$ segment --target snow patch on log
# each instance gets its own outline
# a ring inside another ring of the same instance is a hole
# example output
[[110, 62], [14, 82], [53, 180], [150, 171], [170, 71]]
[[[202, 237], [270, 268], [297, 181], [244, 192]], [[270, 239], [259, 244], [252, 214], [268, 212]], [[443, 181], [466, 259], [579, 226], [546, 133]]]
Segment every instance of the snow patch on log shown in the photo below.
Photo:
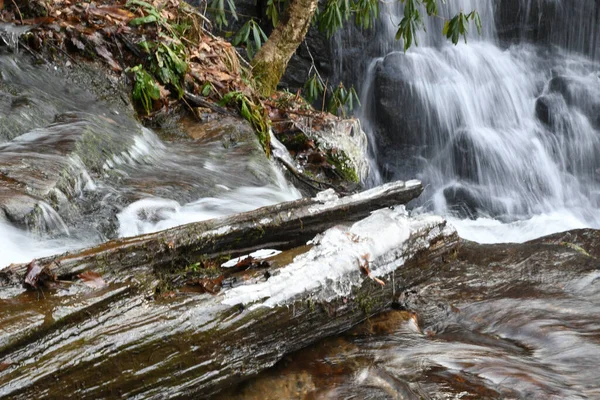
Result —
[[308, 253], [297, 256], [291, 264], [279, 270], [279, 274], [272, 276], [268, 281], [254, 285], [240, 286], [225, 293], [223, 303], [229, 305], [254, 303], [251, 308], [264, 307], [274, 307], [285, 303], [299, 295], [306, 294], [323, 301], [329, 301], [337, 297], [345, 297], [350, 295], [353, 287], [360, 286], [367, 277], [360, 270], [366, 259], [372, 277], [384, 277], [403, 265], [405, 261], [421, 250], [427, 249], [434, 238], [454, 234], [454, 228], [447, 226], [443, 218], [437, 216], [425, 215], [410, 217], [403, 206], [376, 211], [370, 216], [350, 226], [336, 226], [319, 235], [311, 241], [314, 246]]
[[234, 258], [222, 264], [221, 267], [226, 268], [234, 267], [240, 262], [245, 260], [249, 258], [256, 260], [260, 260], [272, 257], [281, 253], [281, 251], [272, 249], [262, 249], [257, 251], [256, 251], [247, 255]]
[[421, 182], [417, 180], [410, 180], [410, 187], [404, 181], [396, 181], [387, 183], [359, 193], [340, 198], [336, 195], [332, 188], [319, 193], [312, 199], [319, 203], [309, 209], [309, 213], [314, 213], [360, 201], [368, 201], [372, 199], [375, 199], [388, 191], [395, 190], [402, 188], [411, 188], [421, 185]]

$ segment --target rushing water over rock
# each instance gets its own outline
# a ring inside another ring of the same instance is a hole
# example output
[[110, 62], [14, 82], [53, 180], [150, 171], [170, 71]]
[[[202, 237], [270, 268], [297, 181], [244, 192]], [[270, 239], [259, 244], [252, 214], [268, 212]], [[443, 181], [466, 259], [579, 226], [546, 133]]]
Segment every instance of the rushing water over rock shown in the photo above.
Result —
[[[479, 2], [457, 1], [441, 10], [443, 15], [452, 15], [460, 10], [478, 9], [482, 17], [485, 30], [478, 37], [473, 26], [466, 44], [453, 45], [440, 39], [441, 22], [434, 21], [427, 24], [427, 35], [420, 33], [419, 46], [405, 52], [394, 50], [394, 45], [379, 45], [392, 51], [377, 56], [364, 69], [361, 116], [366, 129], [370, 131], [374, 158], [384, 181], [416, 176], [429, 185], [421, 203], [428, 210], [456, 217], [460, 233], [472, 238], [474, 223], [461, 223], [465, 218], [478, 219], [482, 227], [489, 224], [489, 218], [513, 224], [513, 235], [497, 235], [486, 240], [521, 241], [533, 238], [529, 235], [523, 240], [517, 221], [529, 220], [533, 224], [546, 225], [557, 214], [564, 215], [566, 223], [556, 225], [556, 229], [600, 226], [600, 65], [597, 60], [600, 4], [596, 1], [569, 2], [565, 1]], [[383, 42], [400, 17], [400, 9], [389, 7], [376, 37]], [[508, 23], [506, 10], [519, 11], [522, 18]], [[508, 36], [506, 24], [514, 24], [518, 32]], [[537, 236], [549, 233], [546, 227], [541, 226]], [[546, 24], [551, 25], [544, 37], [541, 26]], [[509, 40], [518, 42], [506, 48], [501, 45]], [[531, 28], [534, 24], [539, 31], [534, 37]], [[531, 219], [542, 214], [549, 217]]]
[[224, 119], [200, 125], [183, 121], [180, 136], [163, 140], [154, 132], [141, 126], [117, 96], [116, 104], [100, 101], [83, 86], [70, 85], [54, 68], [33, 66], [20, 55], [0, 55], [0, 236], [3, 240], [0, 253], [0, 268], [10, 263], [90, 245], [118, 236], [129, 236], [158, 230], [186, 223], [245, 211], [299, 197], [299, 193], [285, 182], [281, 173], [265, 155], [251, 127], [243, 121]]

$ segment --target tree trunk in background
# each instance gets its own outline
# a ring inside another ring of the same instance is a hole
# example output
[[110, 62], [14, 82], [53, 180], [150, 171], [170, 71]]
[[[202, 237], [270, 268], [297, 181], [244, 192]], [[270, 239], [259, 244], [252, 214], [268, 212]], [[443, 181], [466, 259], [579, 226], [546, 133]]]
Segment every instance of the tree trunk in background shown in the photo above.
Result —
[[281, 21], [277, 25], [268, 40], [255, 56], [252, 61], [254, 75], [259, 85], [259, 89], [262, 95], [269, 96], [274, 92], [286, 69], [290, 59], [304, 39], [309, 29], [314, 14], [317, 8], [318, 0], [292, 0], [289, 5]]

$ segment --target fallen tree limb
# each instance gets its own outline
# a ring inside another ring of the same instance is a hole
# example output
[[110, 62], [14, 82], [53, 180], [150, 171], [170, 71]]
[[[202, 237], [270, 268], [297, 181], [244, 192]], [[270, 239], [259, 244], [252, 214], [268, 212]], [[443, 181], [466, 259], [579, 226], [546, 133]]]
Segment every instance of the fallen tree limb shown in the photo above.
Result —
[[[0, 292], [0, 307], [4, 311], [0, 319], [3, 330], [0, 340], [0, 395], [16, 399], [37, 398], [203, 398], [256, 374], [280, 360], [282, 356], [328, 336], [338, 334], [389, 306], [398, 292], [431, 277], [443, 256], [456, 250], [459, 240], [454, 230], [447, 228], [440, 218], [409, 219], [392, 210], [384, 210], [348, 228], [333, 228], [327, 234], [346, 239], [350, 246], [332, 250], [326, 249], [326, 234], [304, 258], [298, 256], [292, 264], [276, 270], [266, 282], [223, 291], [215, 296], [204, 294], [179, 294], [171, 298], [148, 299], [135, 280], [123, 281], [107, 279], [107, 286], [101, 289], [83, 290], [78, 282], [66, 292], [48, 292], [42, 298], [36, 291], [12, 295]], [[340, 275], [327, 275], [335, 260], [350, 260], [367, 245], [375, 250], [368, 259], [372, 273], [387, 283], [383, 286], [360, 273], [360, 259], [343, 265]], [[302, 286], [296, 281], [305, 271], [318, 271]], [[383, 244], [374, 242], [377, 233], [383, 233]], [[391, 230], [378, 224], [383, 221], [390, 222]], [[281, 297], [281, 283], [287, 296]], [[256, 299], [247, 301], [249, 294], [254, 294]], [[321, 272], [330, 278], [319, 279]], [[262, 298], [265, 291], [273, 295]]]
[[[42, 267], [48, 266], [52, 273], [63, 279], [68, 279], [87, 270], [92, 270], [109, 277], [115, 276], [124, 279], [135, 274], [151, 273], [160, 270], [174, 270], [206, 259], [243, 254], [263, 248], [287, 249], [301, 245], [333, 225], [357, 221], [367, 216], [374, 210], [406, 203], [420, 195], [423, 189], [419, 181], [398, 182], [388, 184], [357, 194], [338, 199], [332, 192], [312, 198], [283, 203], [228, 217], [194, 223], [147, 235], [115, 240], [85, 250], [37, 260]], [[0, 285], [21, 285], [27, 270], [27, 264], [17, 264], [0, 271]]]
[[238, 117], [238, 115], [232, 112], [226, 108], [216, 105], [215, 104], [205, 100], [201, 97], [185, 91], [184, 95], [184, 99], [191, 105], [195, 107], [201, 107], [208, 108], [217, 113], [234, 117]]

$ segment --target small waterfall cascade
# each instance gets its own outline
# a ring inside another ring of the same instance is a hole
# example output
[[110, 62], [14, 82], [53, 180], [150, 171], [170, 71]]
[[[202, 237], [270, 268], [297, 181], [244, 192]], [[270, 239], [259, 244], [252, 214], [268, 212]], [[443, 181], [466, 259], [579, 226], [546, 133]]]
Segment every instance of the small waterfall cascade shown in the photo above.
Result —
[[[371, 34], [383, 51], [350, 72], [348, 78], [360, 85], [363, 108], [358, 113], [369, 136], [374, 163], [379, 172], [371, 177], [370, 185], [391, 180], [418, 177], [427, 185], [420, 206], [453, 219], [461, 234], [484, 241], [521, 241], [563, 229], [600, 226], [600, 72], [599, 51], [600, 3], [594, 0], [570, 1], [563, 0], [473, 1], [448, 2], [440, 11], [441, 16], [449, 17], [461, 10], [479, 12], [484, 28], [479, 36], [473, 23], [466, 43], [451, 44], [441, 36], [442, 19], [426, 19], [426, 32], [419, 32], [418, 45], [403, 53], [400, 43], [394, 43], [395, 28], [402, 15], [402, 6], [386, 6], [377, 29]], [[362, 69], [362, 79], [351, 74]], [[505, 224], [517, 229], [511, 234]], [[345, 53], [342, 42], [337, 52]], [[342, 63], [338, 62], [339, 72], [344, 70]], [[477, 226], [487, 233], [477, 232]]]
[[136, 119], [132, 110], [121, 104], [100, 101], [80, 83], [75, 85], [52, 66], [34, 66], [13, 47], [7, 53], [2, 45], [19, 33], [0, 25], [0, 113], [0, 269], [13, 262], [25, 262], [34, 258], [92, 245], [117, 237], [138, 235], [197, 221], [224, 216], [298, 198], [301, 194], [285, 180], [278, 166], [267, 158], [251, 127], [235, 120], [220, 121], [209, 134], [195, 121], [181, 121], [180, 131], [170, 135], [144, 128]]

